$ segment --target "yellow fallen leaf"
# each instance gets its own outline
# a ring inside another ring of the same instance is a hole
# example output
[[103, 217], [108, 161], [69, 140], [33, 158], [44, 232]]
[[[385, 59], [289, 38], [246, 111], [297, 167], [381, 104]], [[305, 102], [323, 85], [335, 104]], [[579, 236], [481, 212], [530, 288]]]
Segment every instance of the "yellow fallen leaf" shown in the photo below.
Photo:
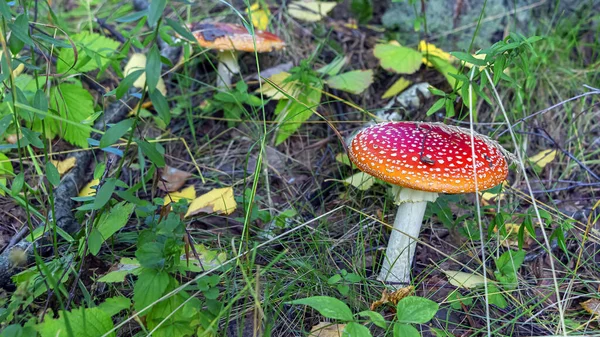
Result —
[[589, 313], [595, 316], [600, 316], [600, 299], [594, 298], [593, 298], [581, 303], [582, 307]]
[[56, 167], [58, 171], [61, 176], [63, 175], [76, 165], [76, 157], [70, 157], [62, 161], [52, 160], [51, 159], [51, 163]]
[[93, 196], [96, 194], [96, 189], [91, 188], [95, 186], [96, 186], [100, 183], [99, 179], [94, 179], [91, 181], [81, 189], [78, 196], [80, 197]]
[[418, 46], [418, 50], [424, 54], [423, 61], [427, 66], [432, 67], [433, 65], [427, 59], [426, 54], [440, 58], [446, 61], [452, 61], [452, 55], [435, 46], [435, 45], [431, 43], [427, 43], [425, 40], [421, 40]]
[[375, 178], [372, 176], [366, 173], [361, 171], [345, 179], [344, 182], [351, 185], [360, 190], [367, 190], [372, 187], [375, 182]]
[[228, 215], [234, 212], [237, 206], [233, 193], [233, 187], [227, 187], [225, 188], [213, 189], [213, 190], [196, 198], [192, 201], [186, 214], [186, 217], [201, 213], [212, 213]]
[[347, 324], [336, 324], [328, 322], [321, 322], [316, 325], [312, 327], [310, 332], [309, 337], [341, 337], [344, 330]]
[[457, 271], [444, 271], [444, 272], [448, 278], [449, 283], [457, 287], [471, 289], [469, 288], [474, 288], [485, 283], [483, 276], [475, 274], [473, 274]]
[[529, 158], [529, 161], [541, 168], [543, 168], [549, 163], [554, 160], [557, 154], [557, 150], [548, 149], [542, 151], [535, 155]]
[[403, 77], [401, 77], [382, 95], [382, 99], [386, 99], [395, 96], [407, 88], [412, 82]]
[[268, 7], [263, 8], [259, 2], [256, 2], [249, 7], [251, 8], [246, 9], [246, 12], [251, 14], [252, 22], [255, 28], [259, 30], [264, 30], [268, 27], [269, 20], [271, 13]]
[[[131, 56], [124, 69], [124, 73], [125, 77], [134, 71], [141, 70], [145, 69], [146, 65], [146, 56], [141, 53], [136, 53]], [[143, 89], [146, 81], [146, 76], [144, 71], [137, 79], [132, 85], [137, 88]], [[163, 79], [160, 77], [156, 87], [165, 97], [167, 94], [166, 86]]]
[[337, 2], [329, 1], [330, 2], [322, 1], [311, 1], [301, 0], [291, 2], [288, 7], [288, 11], [289, 15], [295, 18], [303, 21], [314, 22], [318, 21], [325, 17], [337, 4]]
[[262, 92], [263, 95], [272, 99], [275, 100], [287, 99], [287, 96], [282, 93], [282, 91], [295, 98], [301, 87], [297, 85], [297, 81], [291, 81], [285, 82], [286, 80], [291, 74], [286, 72], [280, 72], [269, 77], [268, 80], [272, 82], [276, 86], [274, 86], [267, 82], [263, 84], [261, 88], [257, 89], [256, 92], [258, 93]]
[[[489, 202], [494, 200], [499, 201], [503, 200], [505, 197], [504, 188], [500, 193], [496, 193], [488, 192], [480, 193], [483, 200]], [[503, 187], [507, 187], [509, 183], [505, 180], [503, 183]]]
[[172, 202], [176, 202], [180, 200], [181, 199], [186, 199], [190, 201], [194, 200], [196, 197], [195, 186], [191, 185], [178, 192], [173, 192], [168, 194], [170, 195], [165, 196], [164, 200], [164, 204], [165, 206]]

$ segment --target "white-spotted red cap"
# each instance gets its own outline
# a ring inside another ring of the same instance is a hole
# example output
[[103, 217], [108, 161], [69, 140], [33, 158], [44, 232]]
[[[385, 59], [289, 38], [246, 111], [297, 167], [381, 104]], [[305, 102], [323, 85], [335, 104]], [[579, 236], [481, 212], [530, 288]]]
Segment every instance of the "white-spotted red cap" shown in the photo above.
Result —
[[472, 154], [470, 130], [458, 127], [435, 123], [399, 122], [386, 122], [363, 129], [354, 137], [348, 150], [350, 160], [361, 170], [387, 182], [417, 190], [446, 193], [466, 193], [475, 191], [474, 165], [477, 176], [477, 186], [479, 190], [484, 190], [495, 186], [505, 180], [508, 174], [508, 164], [500, 146], [486, 137], [476, 133], [474, 135], [474, 159]]

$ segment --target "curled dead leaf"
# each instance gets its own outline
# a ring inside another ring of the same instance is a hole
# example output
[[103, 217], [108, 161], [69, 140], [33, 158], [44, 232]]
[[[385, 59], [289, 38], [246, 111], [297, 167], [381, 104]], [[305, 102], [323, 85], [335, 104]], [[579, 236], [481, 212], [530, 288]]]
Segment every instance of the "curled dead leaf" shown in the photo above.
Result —
[[380, 306], [388, 303], [394, 306], [396, 306], [399, 301], [404, 298], [411, 295], [414, 291], [414, 286], [408, 286], [403, 288], [402, 288], [390, 293], [385, 289], [383, 290], [381, 299], [372, 303], [370, 307], [370, 310], [374, 311]]
[[592, 298], [580, 304], [587, 312], [595, 316], [595, 317], [600, 316], [600, 299], [594, 298]]

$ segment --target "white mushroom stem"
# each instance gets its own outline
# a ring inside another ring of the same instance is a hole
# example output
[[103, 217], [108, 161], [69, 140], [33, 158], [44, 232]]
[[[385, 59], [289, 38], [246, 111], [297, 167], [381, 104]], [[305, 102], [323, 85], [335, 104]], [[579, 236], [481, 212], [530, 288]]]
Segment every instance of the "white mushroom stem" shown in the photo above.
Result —
[[239, 73], [240, 69], [237, 59], [237, 53], [234, 51], [219, 51], [217, 54], [217, 58], [219, 62], [217, 69], [217, 88], [230, 88], [232, 83], [231, 79], [235, 74]]
[[439, 197], [437, 193], [433, 192], [419, 191], [408, 188], [401, 188], [397, 186], [393, 186], [392, 192], [394, 193], [395, 203], [399, 205], [383, 263], [378, 279], [389, 284], [394, 288], [400, 288], [406, 285], [410, 282], [411, 266], [416, 246], [416, 239], [419, 235], [427, 203], [435, 201]]

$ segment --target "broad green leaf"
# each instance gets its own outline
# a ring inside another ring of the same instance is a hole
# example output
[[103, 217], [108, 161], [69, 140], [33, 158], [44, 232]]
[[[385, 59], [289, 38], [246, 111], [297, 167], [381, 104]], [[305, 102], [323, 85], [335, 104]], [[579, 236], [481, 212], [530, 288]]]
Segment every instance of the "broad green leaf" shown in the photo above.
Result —
[[279, 101], [275, 112], [278, 116], [279, 126], [275, 142], [277, 146], [280, 144], [299, 129], [302, 124], [312, 116], [313, 110], [319, 105], [321, 98], [321, 84], [311, 87], [307, 87], [300, 91], [295, 101], [287, 99]]
[[131, 119], [126, 119], [111, 126], [105, 133], [101, 138], [99, 146], [101, 148], [105, 148], [110, 146], [116, 143], [122, 136], [126, 134], [133, 124], [135, 120]]
[[103, 207], [110, 199], [114, 191], [116, 183], [116, 179], [112, 178], [108, 178], [102, 185], [98, 190], [93, 204], [93, 209], [99, 209]]
[[379, 313], [374, 311], [368, 310], [367, 311], [363, 311], [358, 313], [359, 316], [364, 317], [368, 317], [371, 322], [377, 326], [382, 328], [385, 329], [387, 328], [387, 322], [386, 322], [384, 317]]
[[163, 12], [166, 6], [167, 2], [166, 0], [151, 0], [151, 2], [148, 11], [148, 24], [150, 27], [154, 27], [162, 15]]
[[166, 99], [163, 95], [159, 90], [155, 90], [152, 92], [150, 92], [150, 98], [155, 109], [159, 116], [165, 124], [165, 126], [169, 124], [171, 119], [171, 115], [168, 103]]
[[337, 319], [345, 321], [352, 321], [353, 317], [352, 313], [349, 307], [343, 302], [335, 298], [326, 296], [315, 296], [302, 299], [295, 300], [290, 302], [290, 304], [294, 304], [307, 305], [318, 311], [322, 315], [327, 318], [333, 319]]
[[433, 114], [444, 107], [446, 98], [445, 97], [437, 100], [432, 106], [426, 113], [427, 116], [429, 116]]
[[[23, 327], [18, 324], [13, 324], [5, 327], [0, 333], [0, 337], [32, 337], [37, 336], [37, 334], [35, 330], [31, 327], [27, 326], [28, 327]], [[5, 3], [4, 1], [0, 1], [0, 3], [4, 2]]]
[[354, 94], [360, 94], [365, 90], [372, 84], [373, 80], [373, 70], [355, 70], [331, 77], [328, 79], [326, 81], [329, 87], [340, 90], [348, 92]]
[[[459, 70], [455, 67], [448, 61], [443, 59], [436, 56], [429, 56], [429, 61], [435, 69], [439, 71], [446, 79], [452, 88], [454, 88], [456, 84], [456, 79], [449, 74], [458, 74]], [[468, 98], [462, 97], [466, 100]]]
[[[170, 277], [168, 273], [164, 271], [160, 271], [153, 269], [144, 269], [139, 275], [134, 287], [134, 295], [133, 297], [135, 310], [139, 312], [143, 309], [151, 304], [163, 295], [170, 281]], [[150, 312], [147, 310], [141, 313], [141, 315], [145, 315]]]
[[[48, 103], [47, 98], [44, 92], [40, 89], [36, 91], [33, 101], [33, 107], [36, 109], [46, 113], [48, 112]], [[37, 114], [36, 117], [40, 119], [44, 119], [46, 117], [45, 116], [41, 114]]]
[[416, 72], [422, 65], [422, 55], [420, 52], [410, 48], [390, 43], [391, 44], [377, 44], [374, 49], [374, 54], [380, 61], [381, 67], [389, 71], [404, 74], [411, 74]]
[[66, 141], [83, 148], [87, 148], [88, 144], [87, 140], [90, 136], [91, 128], [80, 124], [89, 117], [94, 114], [94, 100], [90, 93], [85, 89], [79, 86], [72, 84], [63, 83], [52, 90], [50, 104], [51, 109], [58, 112], [60, 117], [74, 122], [76, 124], [67, 123], [50, 118], [46, 118], [47, 128], [51, 137], [57, 135], [62, 136]]
[[[193, 318], [197, 317], [198, 310], [203, 306], [197, 298], [189, 300], [182, 308], [178, 308], [189, 296], [186, 292], [182, 291], [155, 305], [146, 318], [149, 329], [154, 329], [158, 324], [162, 324], [151, 336], [162, 337], [185, 336], [190, 336], [194, 335], [195, 327], [200, 323]], [[178, 283], [172, 279], [167, 290], [175, 289]]]
[[4, 135], [6, 131], [12, 122], [14, 118], [15, 117], [11, 114], [8, 114], [6, 115], [0, 119], [0, 137]]
[[18, 195], [21, 191], [24, 185], [24, 174], [23, 172], [19, 172], [15, 178], [12, 183], [11, 190], [12, 195], [14, 196]]
[[408, 324], [396, 323], [394, 326], [393, 333], [393, 337], [421, 337], [421, 335], [417, 329], [413, 326]]
[[[111, 316], [107, 314], [97, 307], [91, 308], [85, 308], [81, 307], [70, 312], [59, 311], [60, 316], [57, 320], [49, 316], [45, 318], [44, 322], [37, 325], [35, 327], [42, 337], [69, 337], [68, 331], [66, 326], [65, 317], [67, 317], [74, 336], [99, 337], [103, 336], [114, 327]], [[108, 336], [115, 336], [115, 332], [111, 332]]]
[[349, 322], [345, 327], [342, 334], [342, 337], [370, 337], [372, 336], [368, 328], [356, 322]]
[[478, 66], [486, 66], [487, 64], [485, 60], [483, 59], [477, 58], [474, 56], [468, 53], [462, 52], [451, 52], [450, 54], [462, 61], [465, 61], [466, 63]]
[[[75, 43], [78, 53], [78, 59], [71, 72], [86, 72], [102, 68], [110, 61], [110, 57], [116, 53], [120, 43], [109, 38], [96, 33], [83, 32], [70, 36]], [[75, 62], [75, 51], [71, 48], [62, 48], [58, 56], [57, 65], [57, 71], [60, 73], [65, 73], [72, 67]]]
[[21, 130], [22, 135], [23, 133], [23, 138], [27, 140], [30, 144], [38, 148], [44, 148], [44, 145], [40, 138], [40, 133], [29, 130], [28, 128], [22, 127]]
[[158, 167], [161, 168], [166, 165], [164, 157], [157, 149], [157, 143], [151, 143], [137, 138], [136, 142], [144, 155], [147, 156], [150, 161]]
[[16, 55], [22, 48], [23, 44], [33, 47], [34, 43], [29, 34], [29, 22], [28, 18], [26, 14], [21, 14], [17, 17], [13, 23], [9, 23], [8, 26], [11, 32], [11, 40], [15, 38], [22, 42], [21, 47], [14, 50], [11, 47], [11, 52]]
[[2, 15], [5, 21], [10, 22], [12, 18], [12, 15], [11, 15], [9, 6], [8, 6], [6, 1], [1, 1], [0, 4], [0, 12]]
[[57, 187], [60, 183], [60, 175], [57, 168], [55, 166], [51, 161], [47, 161], [49, 162], [46, 162], [46, 171], [45, 169], [46, 176], [49, 182], [55, 187]]
[[93, 244], [91, 240], [89, 242], [89, 250], [92, 255], [97, 255], [101, 247], [102, 243], [111, 237], [115, 233], [126, 225], [136, 205], [129, 203], [123, 201], [117, 204], [110, 209], [110, 211], [103, 213], [96, 227], [92, 230], [100, 239], [100, 241], [96, 240]]
[[488, 297], [489, 303], [497, 306], [502, 309], [507, 308], [508, 304], [502, 293], [500, 291], [494, 284], [490, 283], [489, 282], [487, 287], [488, 291]]
[[134, 71], [133, 71], [128, 74], [126, 74], [126, 77], [121, 81], [116, 89], [115, 95], [117, 99], [118, 99], [122, 98], [125, 93], [133, 86], [145, 71], [144, 69], [139, 69]]
[[160, 79], [161, 71], [161, 67], [160, 54], [158, 49], [155, 44], [150, 50], [147, 58], [146, 67], [146, 81], [148, 90], [150, 93], [154, 92]]
[[115, 297], [107, 298], [104, 302], [99, 305], [98, 304], [98, 308], [108, 315], [113, 316], [123, 310], [128, 309], [131, 305], [131, 301], [127, 297], [121, 296], [117, 296]]
[[399, 301], [396, 307], [397, 311], [396, 315], [398, 322], [409, 323], [418, 323], [422, 324], [427, 322], [432, 319], [439, 309], [439, 305], [437, 303], [425, 298], [414, 296], [408, 296]]

